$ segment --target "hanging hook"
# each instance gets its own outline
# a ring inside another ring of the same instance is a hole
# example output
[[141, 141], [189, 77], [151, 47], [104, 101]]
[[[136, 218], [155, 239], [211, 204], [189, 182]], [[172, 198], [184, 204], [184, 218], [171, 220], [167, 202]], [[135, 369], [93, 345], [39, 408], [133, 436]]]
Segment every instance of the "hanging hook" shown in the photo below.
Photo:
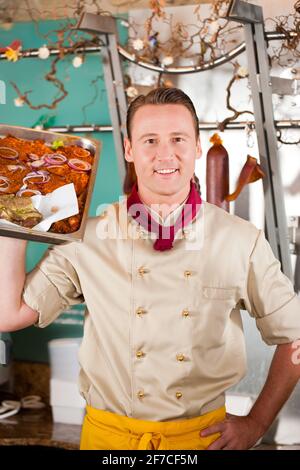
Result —
[[254, 146], [253, 130], [253, 126], [248, 120], [245, 127], [246, 137], [246, 144], [248, 148], [253, 148]]

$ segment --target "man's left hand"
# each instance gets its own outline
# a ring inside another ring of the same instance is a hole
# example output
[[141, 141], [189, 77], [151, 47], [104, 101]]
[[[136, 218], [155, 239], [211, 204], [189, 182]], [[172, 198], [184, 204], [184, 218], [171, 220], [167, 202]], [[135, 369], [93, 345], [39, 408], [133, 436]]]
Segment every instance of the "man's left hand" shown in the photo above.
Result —
[[226, 414], [226, 418], [224, 421], [215, 424], [206, 428], [200, 432], [200, 437], [206, 437], [212, 434], [221, 433], [221, 436], [208, 447], [207, 450], [245, 450], [250, 448], [261, 438], [265, 431], [259, 423], [249, 416], [239, 416]]

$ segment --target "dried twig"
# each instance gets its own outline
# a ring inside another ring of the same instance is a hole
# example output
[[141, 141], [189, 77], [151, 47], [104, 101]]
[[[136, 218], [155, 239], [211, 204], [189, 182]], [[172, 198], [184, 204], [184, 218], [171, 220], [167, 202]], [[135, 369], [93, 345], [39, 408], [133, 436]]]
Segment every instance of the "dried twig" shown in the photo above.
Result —
[[45, 80], [52, 83], [59, 91], [60, 95], [54, 99], [50, 104], [43, 103], [38, 105], [34, 105], [28, 97], [31, 91], [27, 91], [22, 93], [18, 86], [15, 82], [10, 82], [13, 87], [17, 93], [19, 98], [33, 110], [38, 110], [44, 108], [51, 109], [55, 109], [58, 103], [62, 101], [68, 94], [63, 82], [57, 78], [57, 65], [59, 61], [63, 59], [67, 55], [75, 54], [77, 50], [91, 45], [99, 44], [99, 40], [96, 38], [93, 40], [82, 40], [78, 41], [68, 48], [63, 47], [61, 43], [59, 47], [60, 52], [59, 55], [54, 58], [52, 62], [50, 71], [45, 75]]
[[[234, 44], [241, 39], [239, 35], [241, 27], [224, 19], [230, 0], [212, 0], [210, 17], [202, 18], [200, 14], [200, 4], [195, 7], [193, 24], [184, 24], [180, 21], [175, 23], [172, 15], [165, 13], [165, 0], [149, 0], [150, 14], [141, 26], [131, 19], [128, 23], [128, 42], [127, 51], [135, 54], [137, 61], [141, 60], [163, 66], [165, 58], [175, 66], [184, 59], [199, 65], [222, 56]], [[45, 79], [58, 89], [58, 94], [50, 104], [45, 103], [34, 105], [29, 98], [30, 91], [22, 92], [16, 83], [11, 83], [19, 97], [32, 109], [37, 110], [43, 108], [53, 109], [69, 94], [63, 82], [57, 78], [57, 66], [66, 56], [75, 53], [80, 48], [84, 48], [90, 45], [99, 45], [99, 37], [92, 35], [84, 36], [72, 28], [77, 19], [85, 10], [87, 6], [97, 14], [110, 15], [110, 12], [103, 10], [101, 6], [101, 0], [79, 0], [73, 5], [69, 4], [67, 0], [61, 2], [59, 9], [67, 8], [73, 10], [72, 19], [54, 31], [44, 34], [39, 30], [39, 18], [43, 17], [43, 13], [50, 14], [50, 10], [39, 11], [36, 7], [32, 8], [29, 0], [23, 0], [25, 6], [18, 6], [18, 10], [26, 12], [34, 23], [38, 36], [43, 39], [49, 48], [59, 49], [59, 54], [52, 62], [50, 71], [45, 75]], [[277, 49], [269, 52], [270, 62], [275, 62], [282, 66], [294, 64], [299, 61], [300, 53], [299, 49], [300, 41], [300, 0], [296, 0], [294, 6], [294, 13], [270, 19], [274, 30], [284, 34], [285, 38]], [[227, 88], [226, 107], [233, 114], [219, 124], [219, 129], [224, 130], [229, 122], [233, 122], [242, 114], [254, 114], [247, 110], [237, 111], [231, 101], [231, 91], [235, 81], [240, 79], [235, 70]], [[169, 38], [163, 42], [159, 36], [159, 28], [160, 24], [168, 25], [170, 30]], [[92, 81], [95, 91], [92, 101], [83, 107], [84, 115], [86, 110], [97, 98], [96, 81]], [[2, 17], [5, 22], [8, 13], [0, 7], [0, 22]], [[156, 84], [164, 84], [163, 74], [159, 73]], [[138, 36], [143, 25], [143, 37]], [[57, 40], [51, 39], [55, 31]], [[136, 47], [137, 38], [140, 44]], [[11, 8], [10, 13], [17, 10]], [[288, 33], [294, 32], [293, 37]]]
[[[240, 116], [244, 114], [249, 114], [253, 115], [253, 112], [249, 110], [245, 110], [239, 111], [235, 109], [231, 103], [231, 90], [233, 85], [236, 81], [246, 77], [240, 77], [236, 72], [233, 77], [230, 80], [228, 85], [226, 89], [227, 94], [226, 99], [226, 105], [227, 109], [233, 112], [233, 115], [226, 118], [220, 123], [218, 125], [218, 129], [222, 132], [224, 131], [226, 127], [229, 123], [234, 121]], [[237, 68], [237, 64], [235, 64], [235, 68]]]
[[277, 140], [281, 143], [287, 145], [299, 145], [300, 143], [300, 138], [296, 141], [291, 141], [283, 140], [282, 137], [282, 132], [283, 131], [279, 130], [277, 132]]

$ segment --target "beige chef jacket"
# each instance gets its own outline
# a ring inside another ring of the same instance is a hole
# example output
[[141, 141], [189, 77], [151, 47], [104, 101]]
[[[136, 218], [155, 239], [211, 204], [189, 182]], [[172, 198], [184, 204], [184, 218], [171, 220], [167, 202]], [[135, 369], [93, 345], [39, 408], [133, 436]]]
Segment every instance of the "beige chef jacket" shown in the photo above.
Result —
[[290, 342], [300, 337], [300, 303], [289, 280], [283, 274], [262, 232], [245, 220], [230, 214], [204, 201], [196, 219], [176, 234], [173, 249], [162, 252], [153, 249], [154, 235], [141, 228], [134, 219], [127, 215], [125, 197], [121, 202], [110, 205], [102, 215], [89, 219], [83, 243], [72, 242], [50, 248], [36, 268], [27, 275], [24, 291], [24, 301], [39, 313], [38, 326], [45, 327], [55, 320], [61, 311], [71, 305], [86, 301], [86, 309], [83, 339], [79, 354], [81, 369], [79, 380], [80, 392], [90, 406], [138, 419], [160, 421], [184, 419], [201, 415], [224, 404], [224, 391], [239, 381], [246, 373], [246, 360], [243, 327], [239, 309], [244, 306], [254, 318], [264, 341], [269, 345]]

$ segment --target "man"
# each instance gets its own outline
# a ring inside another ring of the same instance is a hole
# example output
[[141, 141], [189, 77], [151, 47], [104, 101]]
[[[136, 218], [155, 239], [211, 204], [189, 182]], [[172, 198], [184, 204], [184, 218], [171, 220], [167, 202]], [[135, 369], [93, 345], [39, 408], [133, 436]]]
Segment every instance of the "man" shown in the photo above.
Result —
[[[147, 95], [137, 97], [128, 108], [127, 123], [128, 137], [124, 142], [126, 160], [129, 165], [125, 188], [129, 195], [119, 203], [112, 204], [101, 216], [89, 219], [83, 243], [74, 242], [51, 248], [36, 268], [25, 277], [24, 261], [26, 241], [3, 238], [0, 245], [0, 331], [11, 331], [35, 324], [43, 328], [53, 321], [66, 306], [85, 301], [87, 308], [80, 356], [80, 390], [87, 402], [87, 413], [82, 430], [81, 449], [249, 449], [265, 433], [294, 388], [300, 376], [300, 367], [295, 360], [295, 342], [300, 336], [300, 315], [299, 302], [290, 282], [282, 273], [262, 232], [249, 223], [201, 200], [194, 181], [195, 160], [201, 156], [198, 121], [192, 101], [179, 89], [158, 88]], [[243, 417], [225, 415], [224, 391], [239, 381], [245, 373], [245, 349], [241, 318], [239, 310], [244, 305], [255, 320], [265, 342], [277, 346], [265, 386], [249, 414]]]

